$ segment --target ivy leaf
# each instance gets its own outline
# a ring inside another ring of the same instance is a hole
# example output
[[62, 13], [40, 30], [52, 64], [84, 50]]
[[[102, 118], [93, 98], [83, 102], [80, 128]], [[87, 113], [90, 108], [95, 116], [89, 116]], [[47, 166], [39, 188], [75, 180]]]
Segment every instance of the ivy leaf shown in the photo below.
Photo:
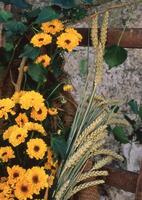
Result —
[[26, 9], [30, 7], [30, 4], [28, 3], [24, 0], [0, 0], [0, 1], [5, 3], [6, 4], [12, 4], [16, 6], [17, 7], [21, 8], [22, 9]]
[[142, 121], [142, 106], [140, 106], [138, 113]]
[[119, 141], [119, 142], [124, 144], [129, 143], [129, 141], [128, 137], [125, 132], [123, 127], [117, 126], [116, 127], [112, 129], [112, 132], [116, 140]]
[[39, 14], [35, 22], [36, 23], [40, 23], [48, 21], [55, 19], [59, 17], [59, 15], [56, 11], [55, 13], [55, 9], [54, 11], [51, 7], [45, 7], [47, 8], [43, 8]]
[[0, 10], [0, 22], [2, 23], [6, 22], [12, 18], [12, 13], [9, 12], [4, 10]]
[[52, 0], [52, 4], [60, 6], [62, 8], [66, 8], [67, 9], [75, 7], [76, 3], [75, 5], [75, 0]]
[[46, 82], [47, 78], [46, 80], [47, 73], [47, 69], [46, 69], [42, 66], [38, 64], [30, 64], [28, 70], [28, 72], [27, 72], [32, 79], [37, 82], [42, 83]]
[[27, 28], [27, 26], [23, 23], [19, 21], [13, 20], [10, 21], [5, 24], [5, 28], [8, 33], [7, 37], [8, 36], [9, 37], [13, 35], [21, 35], [26, 32]]
[[54, 135], [51, 137], [51, 146], [53, 150], [56, 154], [57, 156], [62, 158], [63, 160], [65, 158], [66, 152], [67, 143], [66, 142], [64, 136]]
[[111, 46], [107, 48], [106, 47], [106, 51], [104, 57], [105, 62], [109, 65], [109, 69], [114, 68], [112, 67], [116, 67], [124, 62], [127, 58], [127, 51], [123, 48], [119, 46], [115, 45], [113, 45]]
[[36, 47], [34, 47], [30, 45], [26, 44], [28, 45], [25, 45], [23, 53], [19, 56], [22, 57], [27, 57], [33, 60], [40, 54], [40, 49]]
[[129, 101], [128, 104], [133, 112], [136, 114], [138, 114], [139, 110], [138, 112], [138, 106], [137, 102], [133, 99]]

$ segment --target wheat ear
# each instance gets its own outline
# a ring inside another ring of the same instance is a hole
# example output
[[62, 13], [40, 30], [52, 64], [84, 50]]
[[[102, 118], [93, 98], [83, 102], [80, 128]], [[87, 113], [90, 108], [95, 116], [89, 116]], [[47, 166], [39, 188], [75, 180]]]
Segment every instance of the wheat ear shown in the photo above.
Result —
[[66, 199], [68, 199], [75, 194], [80, 191], [89, 187], [95, 186], [101, 184], [105, 183], [104, 182], [104, 180], [97, 180], [95, 181], [94, 181], [86, 183], [80, 185], [75, 187], [72, 192], [71, 191], [68, 195], [68, 198]]
[[91, 171], [81, 174], [78, 180], [76, 181], [79, 182], [80, 182], [92, 177], [105, 176], [109, 175], [108, 174], [108, 172], [104, 170], [102, 171]]
[[98, 39], [98, 14], [96, 14], [92, 19], [91, 35], [92, 43], [95, 49], [96, 48], [98, 47], [99, 40]]
[[91, 170], [91, 171], [100, 169], [104, 166], [109, 163], [113, 160], [112, 156], [107, 156], [107, 157], [100, 160], [96, 162], [92, 169]]
[[104, 17], [101, 30], [101, 34], [100, 39], [102, 46], [103, 52], [104, 50], [107, 39], [107, 33], [108, 23], [109, 13], [107, 10], [106, 13], [105, 12]]
[[70, 180], [66, 181], [60, 189], [55, 196], [55, 199], [57, 200], [61, 200], [61, 198], [63, 194], [66, 190], [68, 186], [70, 181], [68, 181]]

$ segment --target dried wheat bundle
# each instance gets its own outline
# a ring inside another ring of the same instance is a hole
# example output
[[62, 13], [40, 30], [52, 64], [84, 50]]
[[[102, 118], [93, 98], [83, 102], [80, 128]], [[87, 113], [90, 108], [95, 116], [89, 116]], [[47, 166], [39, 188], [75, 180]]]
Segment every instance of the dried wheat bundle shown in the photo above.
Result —
[[[113, 112], [110, 105], [118, 104], [118, 101], [108, 101], [104, 98], [96, 95], [96, 86], [102, 81], [103, 73], [103, 62], [104, 48], [106, 41], [107, 30], [108, 20], [108, 11], [104, 17], [101, 33], [100, 42], [98, 38], [97, 25], [97, 21], [93, 21], [92, 36], [93, 44], [96, 49], [96, 66], [95, 83], [90, 97], [88, 98], [86, 93], [88, 82], [86, 82], [83, 95], [82, 100], [78, 107], [71, 129], [67, 145], [67, 149], [65, 159], [61, 164], [60, 168], [57, 175], [57, 184], [56, 189], [54, 193], [54, 198], [57, 200], [65, 200], [70, 199], [73, 195], [82, 190], [88, 187], [98, 185], [104, 183], [103, 177], [108, 175], [108, 172], [102, 169], [103, 166], [109, 163], [114, 159], [123, 160], [121, 156], [114, 152], [109, 149], [105, 149], [104, 145], [106, 141], [107, 133], [107, 127], [109, 123], [111, 123], [118, 118]], [[89, 159], [94, 158], [95, 155], [97, 161], [96, 161], [92, 167], [88, 172], [84, 172], [84, 168], [86, 163]], [[96, 178], [92, 181], [88, 180], [93, 177]], [[97, 18], [92, 20], [98, 20]]]

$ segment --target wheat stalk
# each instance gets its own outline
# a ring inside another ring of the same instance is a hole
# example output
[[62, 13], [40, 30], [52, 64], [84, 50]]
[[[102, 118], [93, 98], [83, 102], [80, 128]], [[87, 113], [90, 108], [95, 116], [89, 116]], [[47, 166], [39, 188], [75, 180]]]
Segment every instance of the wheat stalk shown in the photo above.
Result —
[[91, 28], [92, 26], [91, 31], [91, 35], [92, 43], [95, 49], [96, 47], [97, 49], [99, 41], [98, 36], [98, 14], [97, 14], [93, 16], [92, 20], [92, 24]]
[[101, 115], [99, 116], [85, 129], [79, 136], [76, 141], [75, 146], [75, 147], [79, 147], [78, 146], [84, 139], [85, 138], [100, 124], [100, 121], [101, 123], [104, 118], [106, 114], [105, 113], [101, 113], [103, 114], [99, 114]]
[[65, 164], [63, 172], [63, 174], [65, 170], [66, 172], [66, 170], [74, 165], [76, 165], [76, 161], [77, 163], [79, 159], [88, 151], [89, 151], [91, 144], [92, 146], [92, 141], [88, 141], [78, 149], [69, 159], [70, 160], [67, 160], [66, 164]]
[[107, 33], [108, 23], [109, 13], [107, 10], [106, 13], [105, 12], [104, 17], [101, 30], [100, 43], [101, 41], [103, 51], [104, 51], [106, 42], [107, 40]]
[[106, 155], [111, 156], [116, 159], [122, 160], [123, 161], [124, 160], [122, 156], [119, 155], [111, 150], [105, 149], [96, 150], [95, 146], [94, 148], [93, 151], [94, 149], [93, 154], [94, 156], [99, 155]]
[[89, 187], [95, 186], [101, 184], [105, 183], [104, 182], [104, 180], [97, 180], [95, 181], [94, 181], [86, 183], [80, 185], [75, 187], [72, 192], [69, 193], [66, 199], [68, 199], [75, 194], [80, 191]]
[[107, 156], [107, 157], [102, 159], [98, 161], [97, 160], [97, 164], [96, 162], [95, 164], [91, 170], [91, 171], [100, 169], [104, 166], [109, 163], [113, 160], [112, 156]]
[[66, 189], [68, 186], [70, 182], [69, 179], [68, 182], [67, 180], [56, 194], [55, 197], [56, 200], [61, 200], [61, 198], [64, 193], [65, 190], [66, 192]]
[[105, 176], [109, 175], [108, 174], [108, 172], [104, 170], [102, 171], [91, 171], [81, 174], [78, 180], [76, 181], [79, 182], [80, 182], [92, 177]]

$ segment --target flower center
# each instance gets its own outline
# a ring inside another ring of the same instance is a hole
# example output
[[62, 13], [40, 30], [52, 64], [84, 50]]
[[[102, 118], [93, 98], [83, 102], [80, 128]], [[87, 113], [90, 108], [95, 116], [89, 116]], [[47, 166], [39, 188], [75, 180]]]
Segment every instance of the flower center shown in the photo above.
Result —
[[39, 38], [39, 42], [45, 40], [43, 38]]
[[6, 156], [7, 154], [7, 152], [4, 152], [2, 155], [2, 157]]
[[17, 172], [16, 171], [13, 175], [13, 178], [15, 178], [19, 177], [19, 173]]
[[34, 175], [32, 179], [34, 183], [38, 183], [39, 181], [38, 176], [36, 174], [35, 177]]
[[40, 146], [35, 146], [34, 149], [37, 153], [38, 152], [40, 148], [38, 147]]
[[72, 42], [69, 40], [65, 40], [65, 43], [70, 44]]
[[56, 27], [53, 25], [49, 25], [49, 27], [54, 28]]
[[27, 191], [28, 193], [28, 187], [24, 185], [21, 186], [21, 191], [26, 193]]
[[21, 136], [21, 134], [18, 134], [16, 137], [16, 139], [20, 138]]
[[36, 113], [41, 114], [42, 114], [42, 110], [40, 108], [38, 112]]

